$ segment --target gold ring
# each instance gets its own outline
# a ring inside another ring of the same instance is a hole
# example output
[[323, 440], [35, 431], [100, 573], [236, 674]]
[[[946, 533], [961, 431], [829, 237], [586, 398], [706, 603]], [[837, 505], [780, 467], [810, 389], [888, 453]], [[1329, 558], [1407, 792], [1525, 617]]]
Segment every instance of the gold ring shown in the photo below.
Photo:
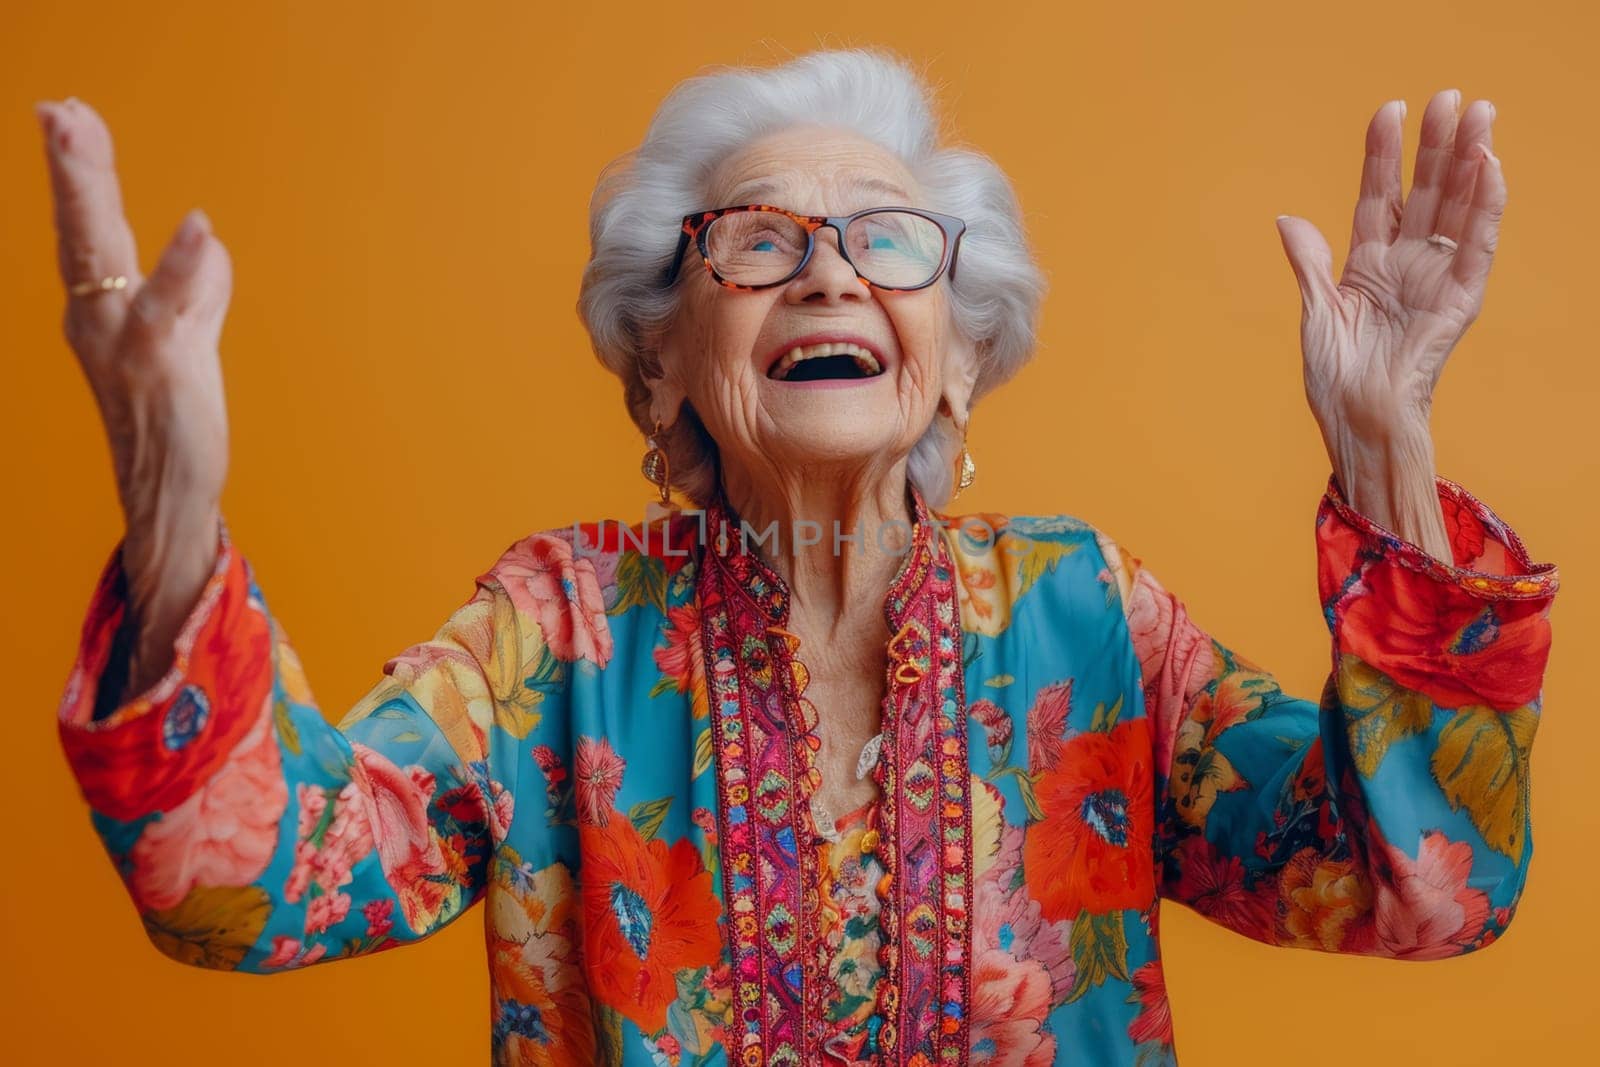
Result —
[[126, 289], [129, 279], [124, 275], [107, 276], [95, 281], [80, 282], [69, 287], [69, 294], [75, 297]]

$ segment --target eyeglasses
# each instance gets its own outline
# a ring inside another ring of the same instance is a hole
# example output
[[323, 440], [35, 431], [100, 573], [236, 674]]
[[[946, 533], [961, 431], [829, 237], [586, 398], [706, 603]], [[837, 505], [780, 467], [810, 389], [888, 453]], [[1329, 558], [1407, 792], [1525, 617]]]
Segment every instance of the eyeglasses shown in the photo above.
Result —
[[839, 252], [861, 279], [882, 290], [907, 291], [925, 288], [936, 282], [947, 269], [953, 272], [958, 244], [967, 226], [962, 219], [907, 207], [875, 207], [846, 216], [807, 216], [759, 203], [700, 212], [684, 217], [677, 251], [663, 278], [663, 285], [672, 284], [690, 240], [695, 242], [709, 273], [723, 286], [738, 290], [758, 290], [784, 284], [803, 272], [815, 249], [817, 230], [831, 226], [838, 239]]

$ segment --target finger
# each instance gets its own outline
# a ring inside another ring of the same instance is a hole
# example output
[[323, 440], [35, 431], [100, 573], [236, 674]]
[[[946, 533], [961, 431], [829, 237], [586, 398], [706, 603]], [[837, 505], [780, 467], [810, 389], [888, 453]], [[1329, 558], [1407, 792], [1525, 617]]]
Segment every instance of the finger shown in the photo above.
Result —
[[164, 250], [155, 268], [132, 300], [128, 326], [151, 336], [166, 336], [182, 316], [193, 316], [206, 311], [215, 303], [219, 280], [214, 276], [216, 267], [208, 264], [210, 244], [221, 250], [221, 244], [210, 238], [211, 228], [209, 220], [202, 210], [196, 209], [187, 214]]
[[1468, 107], [1458, 126], [1455, 148], [1433, 232], [1443, 235], [1459, 242], [1474, 198], [1474, 186], [1479, 172], [1480, 146], [1492, 148], [1491, 128], [1495, 113], [1493, 105], [1486, 100], [1477, 100]]
[[58, 241], [58, 260], [61, 276], [67, 287], [119, 274], [130, 279], [127, 289], [70, 298], [70, 313], [94, 320], [118, 320], [140, 279], [134, 238], [124, 216], [121, 194], [114, 167], [112, 141], [106, 125], [90, 106], [70, 99], [62, 103], [46, 103], [38, 106], [39, 119], [45, 135]]
[[1391, 243], [1397, 231], [1402, 211], [1402, 187], [1401, 168], [1404, 101], [1394, 99], [1381, 106], [1371, 119], [1366, 136], [1366, 151], [1352, 231], [1351, 249], [1369, 242]]
[[1332, 257], [1329, 245], [1316, 226], [1305, 219], [1284, 215], [1277, 218], [1277, 224], [1284, 250], [1296, 277], [1301, 294], [1303, 309], [1331, 303], [1338, 293], [1332, 275]]
[[1412, 187], [1406, 198], [1401, 225], [1401, 235], [1409, 237], [1425, 237], [1433, 233], [1441, 199], [1453, 156], [1461, 94], [1458, 90], [1441, 90], [1432, 97], [1423, 117]]
[[1466, 220], [1464, 234], [1452, 261], [1452, 274], [1463, 287], [1474, 292], [1481, 288], [1489, 272], [1497, 244], [1499, 228], [1506, 200], [1506, 187], [1500, 161], [1487, 146], [1482, 146], [1480, 166], [1474, 187], [1474, 197]]

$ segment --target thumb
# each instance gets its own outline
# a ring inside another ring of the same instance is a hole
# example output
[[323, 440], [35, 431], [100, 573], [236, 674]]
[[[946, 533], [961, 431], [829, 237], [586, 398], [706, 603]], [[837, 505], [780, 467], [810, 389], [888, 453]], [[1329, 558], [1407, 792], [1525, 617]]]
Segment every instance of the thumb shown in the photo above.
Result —
[[216, 285], [215, 271], [208, 269], [211, 224], [203, 212], [196, 209], [188, 214], [163, 252], [156, 266], [132, 301], [133, 316], [137, 323], [158, 334], [168, 331], [179, 316], [202, 303]]
[[1304, 219], [1288, 215], [1279, 215], [1276, 222], [1283, 248], [1296, 277], [1304, 307], [1310, 307], [1331, 302], [1337, 291], [1332, 275], [1332, 257], [1329, 245], [1315, 225]]

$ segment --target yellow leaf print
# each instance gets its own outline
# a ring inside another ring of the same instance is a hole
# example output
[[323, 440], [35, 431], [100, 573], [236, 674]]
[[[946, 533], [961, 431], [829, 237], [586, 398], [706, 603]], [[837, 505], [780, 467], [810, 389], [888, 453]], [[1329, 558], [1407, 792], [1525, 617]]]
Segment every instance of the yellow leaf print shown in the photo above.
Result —
[[1457, 710], [1441, 732], [1431, 763], [1432, 772], [1454, 810], [1464, 809], [1489, 846], [1517, 861], [1523, 856], [1528, 798], [1529, 751], [1540, 717], [1528, 705], [1506, 713], [1484, 706], [1468, 706]]
[[1175, 801], [1180, 816], [1189, 826], [1202, 828], [1218, 794], [1244, 788], [1246, 783], [1223, 754], [1206, 740], [1207, 725], [1191, 718], [1184, 721], [1178, 733], [1169, 792]]
[[1339, 699], [1345, 709], [1352, 753], [1357, 770], [1364, 776], [1371, 777], [1394, 742], [1428, 729], [1432, 719], [1432, 702], [1426, 695], [1399, 686], [1391, 678], [1354, 655], [1346, 653], [1341, 655], [1336, 682]]
[[174, 908], [146, 913], [142, 918], [150, 938], [162, 953], [185, 964], [224, 970], [235, 970], [261, 934], [272, 909], [272, 900], [266, 890], [258, 886], [216, 888], [204, 887], [193, 890]]

